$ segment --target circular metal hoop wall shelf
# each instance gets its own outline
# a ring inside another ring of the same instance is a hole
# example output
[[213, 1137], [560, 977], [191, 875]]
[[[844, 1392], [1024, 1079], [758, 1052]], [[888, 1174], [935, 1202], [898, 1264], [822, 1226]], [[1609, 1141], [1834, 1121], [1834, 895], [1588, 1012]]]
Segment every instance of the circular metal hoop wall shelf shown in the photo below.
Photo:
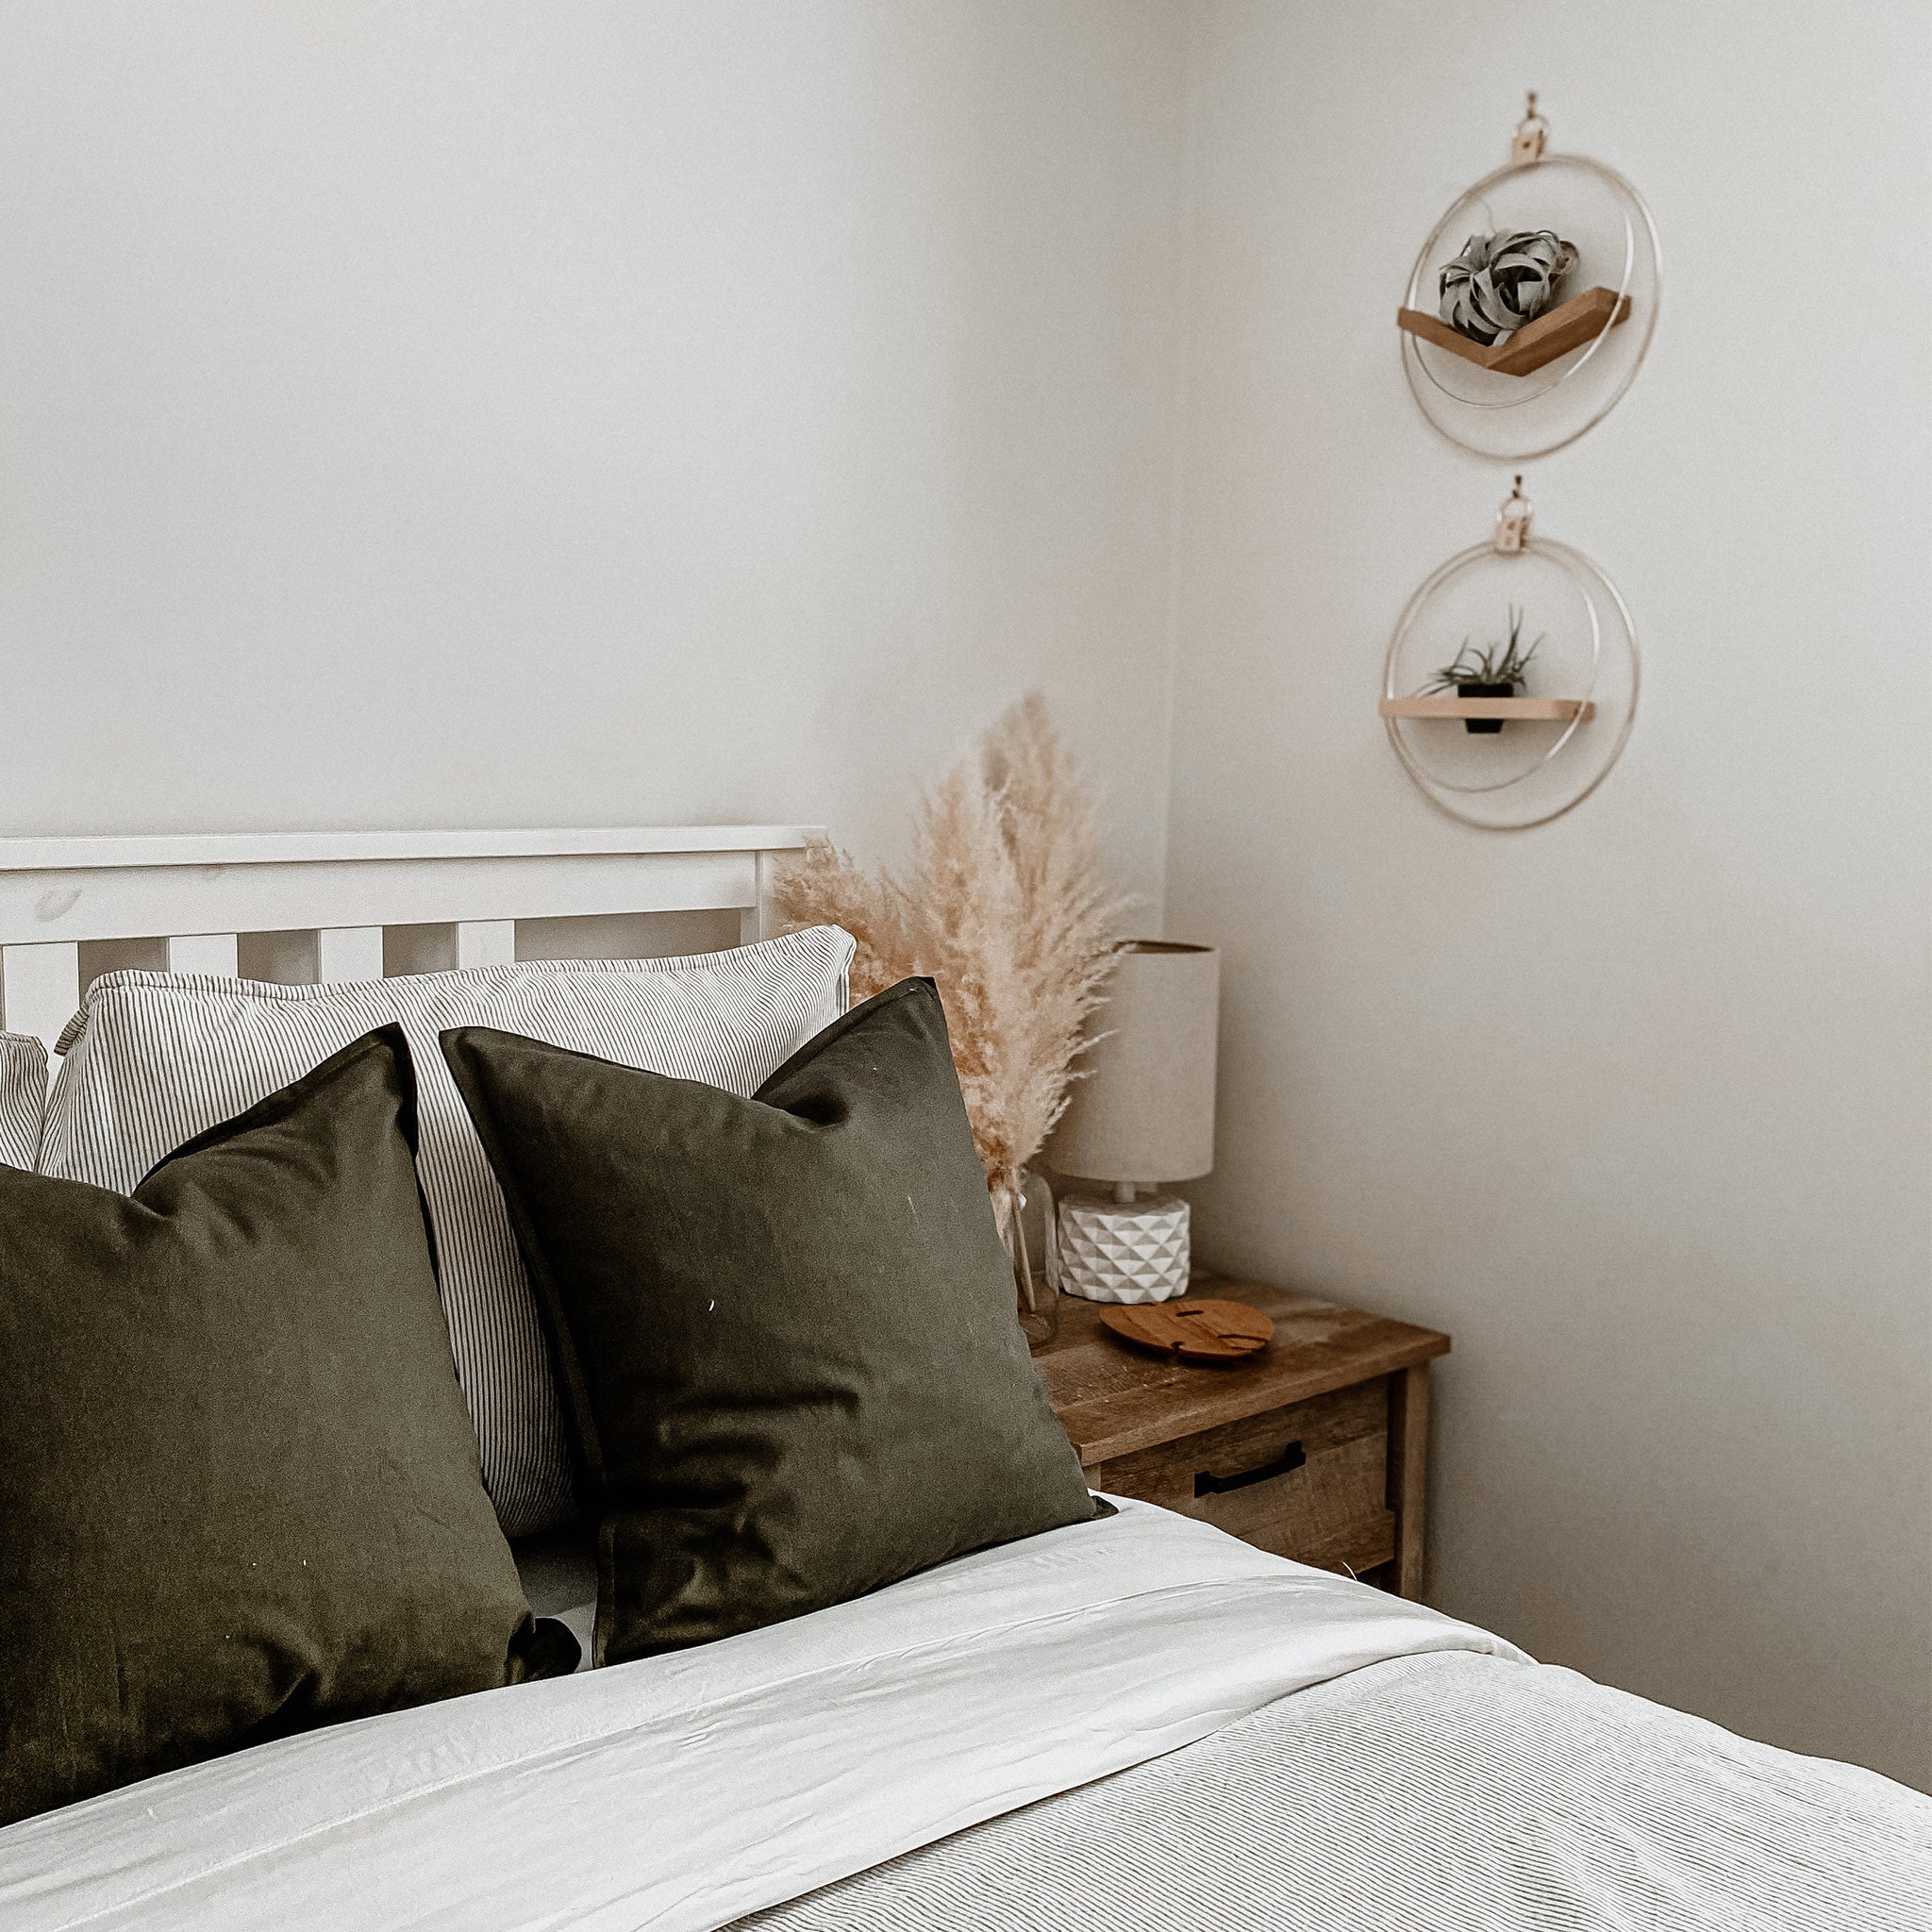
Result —
[[[1448, 559], [1416, 591], [1400, 617], [1386, 654], [1380, 710], [1392, 748], [1418, 790], [1444, 815], [1484, 830], [1524, 829], [1558, 818], [1594, 791], [1619, 758], [1634, 723], [1641, 670], [1633, 622], [1620, 592], [1594, 563], [1566, 544], [1530, 535], [1531, 508], [1518, 488], [1503, 505], [1494, 537]], [[1488, 652], [1491, 667], [1512, 642], [1529, 660], [1522, 675], [1502, 685], [1468, 669]]]
[[[1627, 391], [1647, 352], [1658, 314], [1662, 274], [1660, 244], [1651, 213], [1638, 191], [1617, 171], [1585, 157], [1544, 152], [1545, 127], [1530, 95], [1530, 112], [1517, 131], [1509, 162], [1466, 191], [1438, 222], [1417, 258], [1398, 318], [1404, 370], [1419, 406], [1441, 434], [1479, 456], [1521, 460], [1560, 449], [1598, 424]], [[1506, 336], [1486, 344], [1453, 327], [1439, 315], [1443, 274], [1475, 238], [1546, 233], [1573, 245], [1576, 254], [1554, 290], [1563, 297]]]

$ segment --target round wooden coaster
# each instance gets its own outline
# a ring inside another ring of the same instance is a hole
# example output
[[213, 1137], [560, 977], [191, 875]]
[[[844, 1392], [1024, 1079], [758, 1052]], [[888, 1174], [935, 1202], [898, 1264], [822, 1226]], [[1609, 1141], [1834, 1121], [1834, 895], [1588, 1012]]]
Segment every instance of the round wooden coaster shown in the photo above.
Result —
[[1272, 1320], [1261, 1311], [1238, 1302], [1186, 1297], [1157, 1304], [1107, 1306], [1099, 1318], [1110, 1330], [1126, 1341], [1191, 1361], [1225, 1363], [1250, 1357], [1267, 1347], [1274, 1329]]

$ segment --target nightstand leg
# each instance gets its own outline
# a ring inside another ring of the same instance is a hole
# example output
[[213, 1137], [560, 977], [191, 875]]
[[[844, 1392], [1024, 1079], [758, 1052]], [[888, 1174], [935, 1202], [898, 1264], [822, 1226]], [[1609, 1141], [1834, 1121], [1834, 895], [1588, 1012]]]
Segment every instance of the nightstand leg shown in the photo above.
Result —
[[1388, 1503], [1395, 1514], [1396, 1553], [1392, 1567], [1394, 1591], [1404, 1598], [1420, 1599], [1424, 1578], [1429, 1378], [1429, 1365], [1425, 1362], [1391, 1377]]

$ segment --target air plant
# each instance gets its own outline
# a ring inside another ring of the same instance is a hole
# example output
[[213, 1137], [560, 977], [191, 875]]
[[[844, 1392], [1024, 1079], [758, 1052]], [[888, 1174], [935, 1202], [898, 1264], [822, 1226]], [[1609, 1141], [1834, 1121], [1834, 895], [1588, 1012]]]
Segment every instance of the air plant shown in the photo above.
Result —
[[1510, 232], [1469, 237], [1461, 253], [1442, 268], [1440, 278], [1440, 317], [1464, 337], [1486, 345], [1501, 342], [1554, 305], [1559, 286], [1578, 261], [1578, 248], [1549, 230]]
[[1455, 660], [1439, 670], [1424, 690], [1424, 693], [1455, 689], [1468, 684], [1505, 687], [1512, 692], [1526, 683], [1526, 672], [1546, 634], [1540, 634], [1525, 651], [1520, 644], [1524, 613], [1519, 607], [1510, 606], [1508, 638], [1478, 651], [1466, 636]]

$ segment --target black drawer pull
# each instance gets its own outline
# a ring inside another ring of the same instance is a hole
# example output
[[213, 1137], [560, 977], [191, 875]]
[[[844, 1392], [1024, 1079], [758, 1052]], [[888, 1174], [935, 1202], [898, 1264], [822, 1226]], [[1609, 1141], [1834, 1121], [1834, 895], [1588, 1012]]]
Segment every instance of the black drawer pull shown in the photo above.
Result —
[[1232, 1491], [1274, 1478], [1304, 1466], [1307, 1459], [1300, 1441], [1289, 1443], [1278, 1458], [1249, 1471], [1227, 1476], [1219, 1476], [1205, 1471], [1197, 1473], [1194, 1479], [1194, 1495], [1198, 1498], [1206, 1495]]

